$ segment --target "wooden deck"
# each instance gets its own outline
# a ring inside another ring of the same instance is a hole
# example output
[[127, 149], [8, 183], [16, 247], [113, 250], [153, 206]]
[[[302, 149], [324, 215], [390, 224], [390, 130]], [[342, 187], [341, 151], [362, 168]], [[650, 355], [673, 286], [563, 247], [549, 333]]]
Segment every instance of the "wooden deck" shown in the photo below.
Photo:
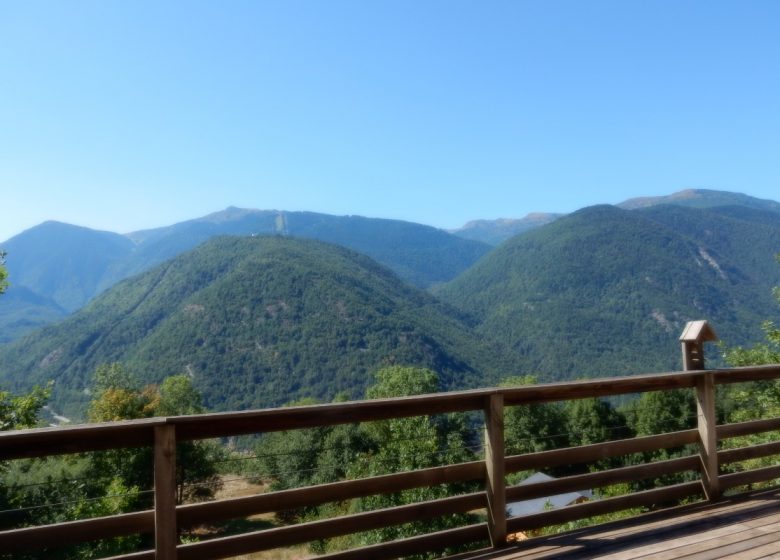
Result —
[[644, 515], [629, 520], [616, 522], [548, 537], [537, 537], [497, 551], [487, 551], [453, 556], [449, 560], [529, 560], [553, 558], [563, 560], [586, 559], [615, 560], [708, 560], [718, 559], [749, 560], [780, 558], [780, 488], [724, 500], [715, 504], [697, 504]]

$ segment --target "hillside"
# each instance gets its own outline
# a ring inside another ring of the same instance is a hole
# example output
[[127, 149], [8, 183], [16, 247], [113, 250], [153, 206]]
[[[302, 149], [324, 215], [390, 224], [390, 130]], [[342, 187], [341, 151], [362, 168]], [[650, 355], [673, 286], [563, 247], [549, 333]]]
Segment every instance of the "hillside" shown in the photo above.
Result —
[[[281, 212], [230, 208], [215, 214], [157, 229], [137, 232], [125, 236], [53, 222], [47, 222], [13, 237], [1, 246], [8, 251], [8, 269], [13, 290], [24, 288], [42, 299], [50, 300], [67, 312], [75, 311], [96, 295], [123, 279], [137, 274], [193, 248], [210, 238], [221, 235], [254, 235], [271, 234], [323, 240], [350, 248], [367, 255], [390, 268], [403, 279], [424, 288], [451, 280], [490, 250], [490, 246], [476, 241], [463, 239], [432, 227], [401, 221], [348, 216], [335, 216], [304, 212]], [[21, 292], [12, 310], [9, 302], [0, 299], [0, 340], [12, 340], [61, 316], [55, 307], [43, 312], [38, 304], [25, 305]]]
[[366, 257], [343, 248], [314, 241], [261, 236], [216, 238], [139, 276], [120, 282], [60, 325], [50, 326], [0, 349], [0, 375], [17, 388], [55, 379], [54, 408], [76, 415], [88, 396], [84, 394], [96, 365], [120, 360], [147, 383], [187, 371], [204, 395], [208, 407], [216, 409], [236, 409], [276, 405], [307, 396], [328, 399], [343, 391], [353, 398], [362, 394], [373, 371], [387, 363], [427, 365], [440, 373], [444, 389], [492, 384], [512, 364], [499, 347], [479, 340], [456, 313], [427, 294], [404, 283], [390, 271]]
[[[500, 340], [528, 360], [533, 370], [545, 377], [564, 379], [588, 375], [612, 375], [680, 368], [677, 336], [687, 320], [708, 318], [725, 341], [737, 343], [761, 338], [759, 323], [776, 310], [771, 297], [771, 286], [780, 282], [780, 272], [773, 258], [780, 245], [780, 218], [773, 223], [761, 211], [719, 209], [715, 210], [661, 206], [640, 211], [629, 211], [609, 206], [587, 208], [507, 241], [456, 280], [439, 290], [441, 298], [478, 318], [480, 334]], [[758, 224], [752, 220], [758, 211]]]

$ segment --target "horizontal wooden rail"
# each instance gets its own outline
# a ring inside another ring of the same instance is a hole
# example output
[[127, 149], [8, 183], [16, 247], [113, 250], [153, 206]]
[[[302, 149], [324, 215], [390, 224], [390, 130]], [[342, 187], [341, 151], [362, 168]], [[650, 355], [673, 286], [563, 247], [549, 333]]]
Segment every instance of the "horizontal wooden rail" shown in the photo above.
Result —
[[717, 426], [717, 436], [719, 441], [725, 439], [777, 430], [780, 430], [780, 418], [772, 418], [770, 419], [763, 419], [730, 424], [721, 425]]
[[767, 467], [741, 472], [725, 474], [720, 476], [721, 485], [725, 488], [731, 488], [739, 486], [752, 484], [758, 482], [762, 482], [780, 477], [780, 466], [771, 466]]
[[151, 445], [153, 441], [153, 427], [165, 424], [175, 424], [178, 441], [212, 438], [424, 415], [482, 410], [485, 397], [501, 393], [507, 406], [664, 390], [694, 387], [698, 378], [708, 374], [714, 375], [716, 384], [780, 378], [780, 366], [757, 366], [741, 368], [664, 373], [503, 388], [495, 388], [394, 398], [270, 409], [157, 418], [75, 426], [0, 432], [0, 460]]
[[511, 456], [506, 458], [506, 473], [565, 465], [591, 463], [605, 458], [679, 447], [698, 442], [698, 430], [692, 429], [683, 431], [606, 442], [577, 447], [552, 450]]
[[586, 490], [622, 483], [644, 480], [678, 472], [700, 470], [701, 466], [700, 456], [696, 455], [644, 464], [579, 475], [570, 476], [536, 483], [522, 484], [511, 487], [506, 490], [507, 501], [515, 501], [535, 499], [571, 492]]
[[60, 427], [30, 429], [0, 432], [0, 460], [43, 457], [51, 455], [106, 450], [127, 447], [140, 447], [153, 445], [154, 439], [153, 427], [167, 424], [165, 418], [145, 419]]
[[54, 542], [58, 546], [81, 543], [85, 541], [153, 532], [154, 528], [154, 513], [151, 509], [146, 511], [74, 521], [4, 531], [0, 532], [0, 550], [11, 552], [15, 552], [40, 549], [49, 546]]
[[380, 494], [391, 493], [414, 488], [429, 487], [447, 483], [460, 482], [484, 478], [485, 464], [481, 461], [458, 464], [333, 483], [211, 502], [177, 506], [177, 517], [180, 527], [186, 527], [208, 522], [219, 521], [262, 513], [279, 511]]
[[779, 454], [780, 454], [780, 441], [773, 442], [738, 448], [718, 451], [719, 464], [722, 465]]
[[451, 547], [472, 543], [489, 542], [489, 537], [487, 524], [481, 523], [399, 540], [391, 542], [363, 547], [346, 551], [317, 556], [317, 560], [364, 560], [369, 558], [373, 560], [393, 560], [399, 557], [423, 552], [439, 550]]
[[507, 523], [509, 532], [518, 532], [562, 524], [573, 521], [633, 508], [651, 506], [668, 502], [689, 496], [703, 494], [702, 483], [698, 481], [678, 484], [616, 497], [607, 498], [534, 514], [510, 518]]
[[224, 558], [256, 551], [261, 551], [376, 529], [458, 513], [462, 513], [486, 507], [484, 491], [407, 505], [287, 526], [201, 542], [182, 545], [178, 546], [178, 559], [183, 560], [197, 560], [205, 558]]

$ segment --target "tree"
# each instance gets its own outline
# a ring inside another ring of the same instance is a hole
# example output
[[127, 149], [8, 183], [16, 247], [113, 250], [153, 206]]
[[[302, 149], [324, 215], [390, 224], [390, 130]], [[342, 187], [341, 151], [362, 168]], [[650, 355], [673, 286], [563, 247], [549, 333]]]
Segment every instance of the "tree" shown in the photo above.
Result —
[[[462, 417], [450, 415], [441, 418], [418, 416], [367, 423], [364, 428], [376, 447], [374, 451], [359, 457], [350, 470], [350, 476], [359, 477], [371, 476], [392, 472], [408, 471], [471, 460], [475, 455], [468, 449], [468, 429]], [[438, 388], [438, 376], [428, 369], [414, 367], [392, 366], [376, 372], [376, 383], [366, 391], [369, 399], [397, 397], [436, 392]], [[474, 521], [473, 515], [459, 514], [420, 522], [414, 522], [364, 533], [359, 536], [359, 544], [372, 544], [460, 526]], [[353, 504], [352, 511], [365, 511], [436, 499], [463, 492], [469, 486], [452, 484], [402, 491], [395, 494], [372, 496], [356, 500]]]
[[[513, 406], [505, 409], [505, 437], [507, 454], [521, 454], [542, 451], [569, 446], [568, 426], [563, 407], [556, 403], [551, 404], [534, 404]], [[501, 383], [501, 387], [512, 387], [537, 384], [538, 380], [534, 375], [508, 377]]]
[[[780, 380], [770, 380], [730, 386], [718, 400], [729, 404], [727, 422], [739, 422], [780, 416]], [[780, 330], [773, 321], [768, 320], [763, 323], [762, 328], [765, 334], [765, 340], [750, 347], [723, 347], [724, 358], [730, 366], [741, 366], [775, 364], [780, 364]], [[776, 441], [776, 431], [726, 439], [723, 447], [732, 448], [749, 446]], [[751, 469], [775, 465], [775, 457], [765, 457], [751, 460], [729, 466], [733, 470]], [[775, 287], [772, 292], [780, 304], [780, 287]], [[780, 263], [780, 254], [776, 258]]]
[[51, 394], [51, 384], [44, 388], [36, 386], [28, 393], [23, 395], [14, 395], [7, 391], [0, 391], [0, 431], [11, 430], [34, 427], [38, 425], [40, 412], [46, 404]]
[[4, 293], [9, 285], [7, 279], [8, 274], [5, 265], [5, 258], [6, 254], [5, 251], [0, 250], [0, 294]]
[[[119, 363], [100, 365], [94, 375], [93, 391], [95, 395], [90, 404], [88, 416], [91, 421], [96, 422], [146, 418], [156, 416], [178, 415], [202, 412], [201, 398], [187, 375], [179, 375], [166, 378], [160, 386], [152, 385], [143, 386]], [[177, 496], [179, 502], [206, 499], [212, 496], [219, 486], [219, 480], [216, 465], [221, 453], [218, 446], [204, 442], [179, 442], [177, 446]], [[147, 490], [153, 488], [153, 450], [149, 448], [135, 449], [119, 449], [91, 454], [90, 471], [98, 478], [119, 477], [126, 486]], [[139, 498], [142, 502], [151, 500], [151, 494], [142, 494]]]

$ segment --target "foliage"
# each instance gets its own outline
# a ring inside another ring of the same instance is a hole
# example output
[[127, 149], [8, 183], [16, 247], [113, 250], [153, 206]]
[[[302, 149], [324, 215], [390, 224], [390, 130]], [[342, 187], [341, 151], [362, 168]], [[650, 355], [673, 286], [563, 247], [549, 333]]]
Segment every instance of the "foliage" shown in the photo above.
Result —
[[[460, 416], [447, 415], [440, 417], [410, 417], [353, 425], [344, 425], [289, 431], [266, 435], [256, 449], [261, 474], [272, 475], [272, 489], [276, 490], [412, 470], [473, 460], [475, 454], [469, 449], [468, 441], [471, 436], [467, 422]], [[353, 501], [282, 513], [279, 517], [284, 522], [302, 519], [313, 519], [352, 512], [365, 511], [445, 497], [469, 489], [469, 485], [452, 484], [403, 491], [389, 495], [364, 497]], [[390, 366], [376, 371], [374, 384], [365, 391], [368, 398], [384, 398], [436, 392], [438, 388], [438, 376], [429, 369], [403, 366]], [[314, 549], [320, 552], [390, 540], [460, 525], [473, 521], [470, 515], [455, 515], [433, 520], [406, 524], [315, 544]], [[293, 404], [313, 404], [310, 400]]]
[[[507, 454], [516, 454], [536, 452], [569, 446], [568, 424], [564, 409], [558, 402], [549, 404], [533, 404], [509, 407], [505, 409], [505, 430], [506, 450]], [[501, 386], [509, 387], [536, 384], [538, 381], [536, 377], [528, 375], [508, 378], [502, 381]]]
[[[350, 477], [372, 476], [392, 472], [402, 472], [472, 460], [475, 455], [468, 449], [468, 430], [461, 418], [451, 415], [440, 419], [424, 416], [419, 416], [367, 423], [364, 429], [375, 443], [376, 450], [358, 459], [350, 470]], [[421, 368], [394, 366], [379, 370], [376, 374], [376, 383], [367, 390], [367, 397], [371, 399], [397, 397], [437, 392], [438, 379], [434, 372]], [[360, 545], [372, 544], [460, 526], [474, 521], [473, 515], [458, 514], [419, 522], [415, 522], [362, 533], [357, 537]], [[352, 507], [352, 511], [368, 511], [441, 498], [463, 492], [468, 486], [450, 484], [402, 491], [394, 494], [371, 496], [356, 500]]]
[[[728, 422], [740, 422], [765, 418], [774, 418], [780, 416], [780, 381], [772, 380], [732, 386], [721, 399], [729, 404]], [[723, 347], [725, 360], [732, 366], [742, 366], [772, 364], [780, 364], [780, 329], [771, 321], [765, 321], [762, 326], [765, 334], [765, 341], [749, 347]], [[729, 448], [743, 447], [776, 441], [779, 433], [775, 431], [730, 438], [724, 441], [724, 447]], [[775, 456], [748, 460], [731, 466], [731, 470], [747, 470], [775, 465]], [[780, 287], [775, 287], [772, 294], [780, 304]], [[780, 254], [775, 258], [780, 263]]]
[[[200, 397], [185, 374], [166, 378], [160, 386], [150, 385], [140, 387], [138, 381], [118, 363], [100, 365], [95, 372], [94, 397], [90, 405], [89, 418], [92, 422], [111, 421], [203, 412]], [[177, 468], [177, 494], [179, 502], [205, 499], [211, 496], [219, 488], [216, 464], [220, 454], [219, 448], [204, 442], [179, 442], [177, 446], [176, 464]], [[127, 485], [145, 490], [153, 488], [153, 451], [149, 448], [135, 449], [119, 449], [91, 454], [88, 470], [89, 475], [98, 478], [117, 477]], [[139, 500], [146, 501], [152, 496], [140, 495]]]
[[7, 276], [8, 276], [7, 270], [5, 266], [5, 258], [6, 254], [5, 251], [0, 250], [0, 294], [4, 294], [8, 286]]
[[7, 391], [0, 391], [0, 431], [34, 427], [38, 425], [40, 412], [46, 404], [50, 396], [51, 390], [51, 384], [43, 388], [36, 385], [29, 393], [22, 395], [13, 395]]

